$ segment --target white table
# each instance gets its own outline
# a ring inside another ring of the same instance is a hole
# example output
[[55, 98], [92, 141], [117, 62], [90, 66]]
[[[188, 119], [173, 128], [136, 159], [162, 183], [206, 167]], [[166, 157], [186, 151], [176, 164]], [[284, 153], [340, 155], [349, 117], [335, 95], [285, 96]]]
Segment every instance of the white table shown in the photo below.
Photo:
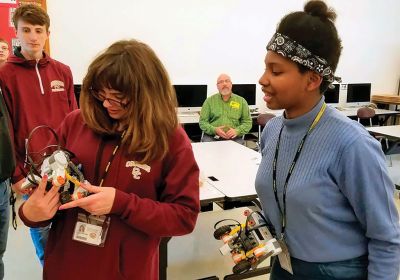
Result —
[[388, 137], [400, 139], [400, 125], [390, 125], [392, 126], [388, 126], [370, 127], [366, 127], [367, 130], [372, 133], [377, 134], [383, 135]]
[[[199, 120], [200, 116], [198, 112], [195, 112], [191, 113], [179, 113], [178, 116], [179, 121], [183, 124], [194, 123], [199, 123]], [[340, 110], [338, 109], [339, 112], [348, 117], [356, 117], [357, 115], [357, 111], [360, 107], [337, 107], [341, 109]], [[400, 111], [396, 111], [383, 109], [374, 109], [377, 116], [384, 116], [399, 115]], [[264, 113], [271, 113], [277, 115], [275, 116], [280, 116], [282, 115], [284, 111], [283, 109], [277, 110], [272, 110], [267, 108]], [[252, 113], [252, 117], [257, 117], [257, 115], [253, 114]]]
[[250, 200], [257, 197], [254, 184], [256, 175], [261, 158], [260, 154], [248, 148], [233, 141], [217, 141], [215, 142], [192, 143], [195, 158], [201, 170], [209, 183], [221, 192], [230, 200]]
[[[360, 108], [352, 107], [344, 107], [343, 110], [339, 110], [341, 113], [348, 117], [356, 117], [357, 115], [357, 110]], [[388, 116], [392, 115], [396, 115], [400, 114], [400, 111], [394, 111], [383, 109], [374, 109], [375, 111], [375, 115], [379, 116], [379, 115], [383, 116], [384, 115]]]
[[[228, 201], [247, 201], [255, 199], [257, 197], [254, 184], [256, 175], [261, 158], [260, 154], [248, 148], [233, 141], [218, 141], [212, 142], [192, 143], [193, 151], [201, 173], [200, 177], [205, 180], [200, 188], [200, 199], [201, 203], [223, 200]], [[160, 280], [166, 279], [167, 271], [167, 244], [170, 238], [165, 238], [160, 245]], [[206, 233], [212, 236], [212, 229], [208, 229]], [[209, 215], [213, 216], [217, 214], [213, 212]], [[216, 245], [216, 253], [218, 247]]]
[[224, 199], [225, 195], [222, 193], [217, 189], [207, 180], [203, 182], [203, 183], [200, 187], [200, 201], [203, 206], [203, 204], [205, 205], [211, 203], [211, 202], [220, 201]]
[[[211, 184], [206, 179], [200, 187], [200, 202], [202, 206], [207, 205], [213, 202], [220, 201], [224, 200], [225, 195], [218, 190]], [[167, 237], [162, 239], [159, 249], [159, 280], [167, 280], [167, 271], [168, 249], [168, 243], [171, 238]]]
[[[385, 136], [385, 137], [393, 139], [396, 142], [384, 153], [387, 154], [398, 154], [400, 149], [400, 125], [393, 125], [389, 126], [370, 127], [366, 127], [366, 129], [371, 133]], [[395, 181], [395, 185], [398, 190], [400, 190], [400, 183], [396, 183]]]

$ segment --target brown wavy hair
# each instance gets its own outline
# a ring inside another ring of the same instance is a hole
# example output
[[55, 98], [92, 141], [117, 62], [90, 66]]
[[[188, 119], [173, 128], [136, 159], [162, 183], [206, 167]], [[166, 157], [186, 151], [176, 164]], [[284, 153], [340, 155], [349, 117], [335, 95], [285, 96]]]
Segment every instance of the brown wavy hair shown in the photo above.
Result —
[[33, 25], [39, 25], [44, 26], [46, 27], [46, 31], [49, 31], [50, 23], [50, 19], [46, 11], [45, 11], [40, 7], [34, 4], [24, 4], [26, 5], [22, 5], [15, 10], [12, 20], [16, 29], [18, 28], [18, 21], [21, 20]]
[[126, 126], [126, 134], [122, 143], [127, 148], [129, 153], [137, 156], [141, 164], [164, 158], [168, 151], [170, 136], [178, 126], [178, 121], [176, 112], [177, 100], [167, 72], [162, 63], [151, 48], [147, 45], [136, 40], [122, 40], [114, 43], [96, 58], [90, 65], [83, 81], [80, 99], [81, 110], [84, 119], [88, 126], [99, 134], [112, 135], [120, 134], [117, 130], [118, 122], [109, 116], [102, 103], [93, 96], [93, 89], [102, 89], [107, 88], [116, 90], [122, 93], [121, 98], [128, 103], [127, 108], [127, 116], [124, 122]]

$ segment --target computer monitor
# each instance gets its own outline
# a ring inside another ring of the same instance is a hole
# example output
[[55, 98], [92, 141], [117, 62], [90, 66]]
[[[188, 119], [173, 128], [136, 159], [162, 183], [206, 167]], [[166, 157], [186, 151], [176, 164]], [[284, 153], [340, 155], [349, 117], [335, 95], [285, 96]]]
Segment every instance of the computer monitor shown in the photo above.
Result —
[[79, 84], [74, 84], [74, 92], [78, 106], [79, 108], [79, 100], [81, 89], [81, 85]]
[[361, 105], [366, 105], [370, 103], [371, 89], [371, 83], [359, 83], [355, 84], [348, 84], [347, 89], [347, 100], [346, 102], [350, 105], [360, 106]]
[[199, 112], [203, 104], [207, 97], [207, 85], [173, 85], [176, 93], [178, 104], [178, 112]]
[[256, 84], [233, 84], [232, 87], [232, 91], [233, 93], [242, 97], [246, 100], [250, 108], [255, 108], [256, 106]]
[[332, 88], [332, 89], [328, 87], [328, 88], [324, 93], [325, 98], [325, 102], [328, 104], [335, 105], [339, 104], [339, 94], [340, 84], [333, 84], [334, 88]]

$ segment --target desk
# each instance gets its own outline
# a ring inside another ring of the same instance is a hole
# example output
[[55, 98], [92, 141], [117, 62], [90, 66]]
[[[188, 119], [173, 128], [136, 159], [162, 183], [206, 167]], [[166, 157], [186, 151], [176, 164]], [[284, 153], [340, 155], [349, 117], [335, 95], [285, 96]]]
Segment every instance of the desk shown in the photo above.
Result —
[[[400, 115], [400, 111], [396, 111], [383, 109], [374, 109], [375, 111], [375, 115], [378, 116], [382, 116], [386, 117], [378, 122], [382, 125], [387, 122], [388, 118], [392, 116]], [[357, 117], [357, 111], [360, 107], [340, 107], [340, 110], [338, 109], [339, 112], [346, 116], [350, 118], [354, 118]], [[272, 113], [276, 115], [276, 116], [280, 116], [283, 114], [284, 110], [272, 110], [268, 109], [267, 108], [266, 113]]]
[[[261, 158], [260, 154], [248, 148], [233, 141], [218, 141], [214, 142], [192, 143], [194, 155], [201, 171], [207, 179], [206, 182], [213, 186], [225, 195], [225, 201], [247, 201], [255, 199], [257, 196], [254, 183], [258, 168]], [[212, 237], [213, 225], [218, 221], [224, 219], [231, 219], [238, 216], [238, 213], [243, 213], [243, 208], [222, 211], [202, 212], [199, 218], [193, 233], [182, 237], [173, 238], [175, 245], [186, 242], [193, 245], [192, 248], [181, 248], [191, 252], [195, 251], [195, 258], [189, 253], [181, 260], [189, 263], [179, 268], [186, 277], [181, 279], [197, 279], [209, 275], [214, 275], [213, 271], [221, 271], [221, 268], [216, 268], [216, 265], [223, 264], [224, 269], [223, 273], [227, 279], [243, 279], [247, 278], [251, 275], [259, 275], [269, 273], [270, 268], [267, 263], [263, 263], [264, 267], [239, 275], [230, 275], [233, 264], [231, 257], [223, 256], [218, 252], [218, 248], [222, 246], [221, 241], [216, 240]], [[208, 269], [196, 271], [192, 267], [198, 265], [202, 262], [208, 263]], [[242, 221], [244, 216], [241, 214], [238, 220]], [[176, 251], [170, 253], [179, 255]]]
[[[367, 130], [371, 133], [385, 136], [386, 137], [394, 140], [395, 142], [385, 153], [386, 155], [397, 154], [399, 153], [400, 149], [400, 125], [393, 125], [391, 126], [370, 127], [366, 127]], [[400, 186], [397, 182], [397, 184], [395, 184], [396, 189], [400, 190]]]
[[[339, 112], [348, 117], [356, 117], [357, 115], [357, 110], [361, 107], [339, 107], [341, 108], [340, 110], [338, 109]], [[374, 109], [376, 115], [385, 115], [389, 116], [392, 115], [396, 115], [400, 114], [400, 111], [396, 111], [381, 109]], [[280, 116], [282, 115], [284, 110], [272, 110], [268, 109], [264, 112], [268, 113], [272, 113], [276, 115], [276, 116]]]
[[225, 195], [213, 186], [209, 179], [207, 179], [200, 188], [200, 202], [203, 206], [203, 204], [208, 204], [212, 202], [220, 201], [224, 200]]
[[383, 135], [387, 137], [396, 139], [400, 139], [400, 125], [390, 125], [392, 126], [388, 126], [370, 127], [366, 127], [367, 130], [375, 134]]
[[[373, 103], [388, 105], [385, 107], [389, 107], [389, 105], [395, 105], [395, 110], [398, 110], [398, 105], [400, 105], [400, 96], [396, 95], [391, 95], [387, 94], [389, 95], [372, 95], [371, 98], [371, 102], [375, 102]], [[393, 124], [397, 123], [396, 122], [396, 118], [393, 119]]]
[[192, 143], [193, 151], [197, 162], [202, 172], [208, 177], [214, 177], [217, 181], [209, 181], [213, 186], [225, 195], [227, 200], [233, 201], [254, 200], [257, 196], [254, 183], [256, 175], [261, 159], [261, 154], [250, 149], [233, 141], [217, 141], [215, 142]]
[[[177, 115], [180, 123], [183, 124], [195, 123], [199, 123], [200, 113], [189, 113], [185, 114], [179, 114]], [[252, 119], [256, 119], [260, 113], [256, 112], [254, 112], [250, 114]]]
[[[200, 204], [208, 204], [215, 201], [220, 201], [224, 199], [225, 195], [219, 191], [214, 187], [206, 180], [200, 188]], [[159, 248], [159, 280], [166, 280], [167, 278], [168, 255], [168, 243], [172, 237], [166, 237], [161, 240]]]
[[371, 102], [375, 103], [384, 104], [400, 105], [400, 96], [396, 95], [387, 95], [381, 94], [383, 95], [372, 95], [371, 98]]
[[[255, 199], [257, 196], [254, 183], [258, 168], [261, 158], [260, 154], [248, 148], [233, 141], [218, 141], [214, 142], [192, 143], [194, 155], [201, 172], [206, 176], [204, 193], [202, 196], [202, 188], [200, 188], [200, 198], [202, 203], [209, 196], [213, 199], [219, 199], [222, 192], [225, 201], [247, 201]], [[210, 262], [210, 259], [216, 258], [216, 263], [224, 262], [225, 266], [230, 268], [224, 273], [228, 274], [233, 264], [231, 258], [221, 256], [217, 249], [221, 246], [221, 242], [212, 238], [212, 226], [215, 222], [225, 218], [232, 218], [233, 213], [238, 213], [244, 211], [237, 209], [212, 212], [203, 212], [199, 217], [199, 221], [193, 233], [189, 235], [174, 238], [174, 240], [188, 240], [187, 243], [194, 243], [197, 255], [200, 260]], [[190, 267], [186, 273], [184, 268], [181, 269], [185, 275], [191, 275], [184, 279], [194, 279], [199, 277], [204, 273], [203, 271], [197, 272]], [[258, 271], [252, 271], [249, 273], [269, 273], [269, 267], [264, 267]], [[244, 279], [244, 275], [235, 275], [230, 279]], [[215, 263], [209, 263], [211, 269], [207, 270], [208, 275], [213, 270], [212, 267]], [[209, 244], [213, 245], [207, 250], [200, 250], [199, 248], [210, 246]], [[161, 259], [166, 259], [166, 247]], [[219, 192], [213, 192], [216, 188]], [[190, 248], [182, 248], [187, 251]], [[197, 259], [192, 262], [199, 262]], [[193, 236], [200, 237], [195, 239]], [[206, 237], [203, 233], [207, 233]]]
[[[181, 124], [189, 123], [198, 123], [199, 121], [199, 117], [200, 117], [198, 113], [193, 113], [189, 114], [178, 114], [178, 118]], [[343, 107], [343, 109], [338, 111], [348, 117], [356, 117], [357, 115], [357, 111], [360, 107]], [[396, 111], [383, 109], [375, 109], [375, 114], [384, 116], [399, 115], [400, 111]], [[271, 113], [277, 115], [275, 116], [280, 116], [283, 114], [284, 110], [282, 109], [278, 110], [274, 110], [268, 109], [263, 113]], [[251, 116], [253, 118], [257, 118], [258, 114], [257, 114], [252, 113]]]
[[[384, 125], [388, 120], [390, 116], [396, 116], [400, 114], [400, 111], [395, 111], [383, 109], [374, 109], [375, 113], [375, 116], [381, 116], [385, 117], [382, 119], [378, 119], [379, 126], [380, 125]], [[361, 107], [341, 107], [341, 108], [339, 111], [346, 116], [353, 119], [357, 117], [357, 110]], [[392, 120], [395, 121], [395, 118]]]
[[[358, 111], [359, 107], [344, 107], [343, 110], [340, 110], [341, 113], [348, 117], [356, 117], [357, 115], [357, 109]], [[387, 116], [396, 115], [400, 114], [400, 111], [395, 111], [383, 109], [374, 109], [375, 111], [375, 115], [378, 116]]]

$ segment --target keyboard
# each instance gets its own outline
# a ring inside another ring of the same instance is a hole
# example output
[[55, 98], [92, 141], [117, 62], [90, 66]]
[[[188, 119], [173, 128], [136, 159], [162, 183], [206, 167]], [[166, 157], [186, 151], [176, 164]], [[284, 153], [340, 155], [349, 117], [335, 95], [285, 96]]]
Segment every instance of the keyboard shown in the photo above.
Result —
[[200, 112], [181, 112], [177, 113], [178, 117], [191, 117], [200, 115]]
[[200, 114], [197, 112], [189, 112], [191, 113], [186, 112], [184, 113], [178, 113], [177, 116], [179, 117], [188, 118], [192, 117], [196, 117]]

